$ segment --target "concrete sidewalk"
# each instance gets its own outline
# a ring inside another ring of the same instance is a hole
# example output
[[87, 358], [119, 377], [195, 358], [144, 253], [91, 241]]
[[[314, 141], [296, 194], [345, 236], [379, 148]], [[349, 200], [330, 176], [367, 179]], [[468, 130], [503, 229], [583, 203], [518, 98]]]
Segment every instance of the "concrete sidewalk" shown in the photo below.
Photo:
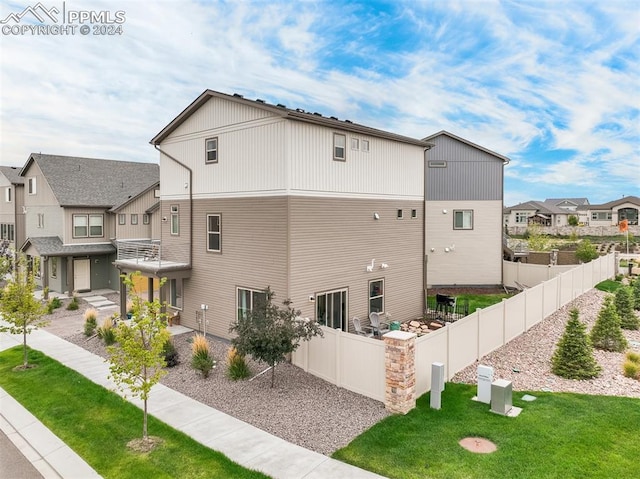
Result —
[[[232, 460], [248, 468], [261, 471], [274, 478], [291, 479], [348, 478], [361, 479], [370, 479], [383, 477], [295, 445], [192, 399], [159, 383], [152, 391], [149, 404], [149, 413], [160, 420], [185, 433], [206, 446], [223, 453]], [[44, 439], [47, 434], [43, 425], [35, 426], [33, 420], [19, 411], [12, 400], [3, 390], [0, 394], [0, 414], [40, 455], [58, 474], [44, 477], [59, 477], [67, 479], [78, 477], [100, 477], [80, 458], [69, 455], [70, 449], [58, 455], [65, 455], [64, 464], [57, 464], [50, 450], [50, 438]], [[115, 384], [107, 379], [109, 372], [108, 364], [100, 357], [45, 331], [37, 330], [29, 335], [28, 344], [31, 348], [39, 350], [105, 388], [115, 390]], [[21, 344], [21, 337], [0, 333], [0, 351]], [[78, 462], [77, 466], [90, 469], [74, 469], [68, 465]], [[135, 399], [129, 401], [141, 408], [141, 401]], [[36, 435], [26, 438], [23, 433], [32, 432]], [[42, 442], [49, 447], [38, 448]], [[26, 431], [30, 424], [33, 430]]]

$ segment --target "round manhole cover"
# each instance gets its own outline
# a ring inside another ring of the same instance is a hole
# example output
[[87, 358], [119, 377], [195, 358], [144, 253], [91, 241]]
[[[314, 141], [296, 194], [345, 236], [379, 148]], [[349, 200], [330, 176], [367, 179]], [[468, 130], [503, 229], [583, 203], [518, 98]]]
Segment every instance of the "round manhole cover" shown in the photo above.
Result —
[[467, 450], [474, 453], [491, 453], [497, 451], [497, 446], [492, 442], [487, 439], [479, 437], [467, 437], [459, 441], [460, 445]]

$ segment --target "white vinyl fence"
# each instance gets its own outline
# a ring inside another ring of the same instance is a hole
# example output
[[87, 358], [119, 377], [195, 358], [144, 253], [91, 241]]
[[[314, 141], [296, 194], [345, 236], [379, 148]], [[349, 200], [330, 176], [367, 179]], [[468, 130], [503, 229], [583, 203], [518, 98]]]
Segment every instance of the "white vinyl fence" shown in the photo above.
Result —
[[[436, 361], [445, 364], [445, 376], [449, 381], [456, 373], [515, 338], [603, 280], [615, 276], [615, 254], [612, 253], [585, 264], [578, 265], [493, 306], [480, 310], [441, 329], [416, 339], [416, 392], [419, 397], [430, 389], [431, 364]], [[292, 356], [293, 364], [333, 384], [383, 402], [385, 395], [385, 349], [382, 341], [323, 327], [324, 337], [302, 343]]]

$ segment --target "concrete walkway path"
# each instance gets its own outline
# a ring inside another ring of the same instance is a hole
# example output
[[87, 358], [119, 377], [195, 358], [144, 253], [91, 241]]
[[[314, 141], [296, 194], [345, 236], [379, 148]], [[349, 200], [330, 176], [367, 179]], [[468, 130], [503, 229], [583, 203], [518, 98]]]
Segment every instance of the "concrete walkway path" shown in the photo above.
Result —
[[[261, 471], [274, 478], [289, 479], [351, 478], [356, 479], [371, 479], [384, 477], [341, 462], [293, 444], [192, 399], [159, 383], [152, 391], [149, 403], [149, 413], [160, 420], [185, 433], [206, 446], [223, 453], [232, 460], [248, 468]], [[58, 474], [44, 477], [60, 477], [66, 479], [78, 477], [100, 477], [91, 469], [75, 470], [67, 464], [78, 463], [78, 467], [90, 467], [80, 458], [75, 459], [66, 451], [57, 454], [66, 458], [64, 464], [57, 464], [51, 450], [44, 427], [35, 425], [34, 421], [21, 413], [7, 394], [0, 391], [0, 421], [5, 421], [19, 433]], [[110, 369], [104, 359], [43, 330], [36, 330], [28, 336], [28, 343], [31, 348], [39, 350], [105, 388], [115, 391], [116, 385], [107, 378]], [[20, 337], [0, 332], [0, 351], [21, 343]], [[24, 434], [30, 425], [35, 435], [28, 438]], [[129, 400], [141, 408], [141, 400]], [[80, 476], [75, 471], [83, 471]]]

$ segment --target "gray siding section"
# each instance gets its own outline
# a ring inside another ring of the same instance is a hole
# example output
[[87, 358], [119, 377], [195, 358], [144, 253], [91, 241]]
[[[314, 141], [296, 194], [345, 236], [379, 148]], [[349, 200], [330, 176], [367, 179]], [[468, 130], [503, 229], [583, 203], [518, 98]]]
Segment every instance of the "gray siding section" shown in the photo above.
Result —
[[[425, 197], [427, 201], [476, 200], [482, 201], [503, 199], [503, 161], [496, 157], [476, 148], [447, 136], [443, 135], [430, 140], [437, 146], [427, 152], [427, 158], [425, 166]], [[444, 168], [437, 168], [429, 167], [430, 161], [445, 161], [448, 165]]]

